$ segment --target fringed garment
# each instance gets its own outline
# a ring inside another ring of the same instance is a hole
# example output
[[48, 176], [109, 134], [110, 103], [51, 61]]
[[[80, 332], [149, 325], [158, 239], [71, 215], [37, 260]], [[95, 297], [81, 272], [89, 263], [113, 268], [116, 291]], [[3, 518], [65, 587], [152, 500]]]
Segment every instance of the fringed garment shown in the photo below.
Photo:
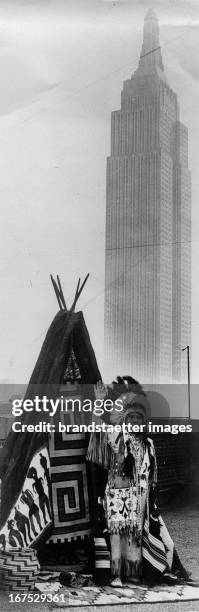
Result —
[[[142, 547], [141, 549], [143, 528], [147, 507], [149, 504], [149, 487], [157, 482], [157, 474], [154, 447], [151, 439], [144, 442], [143, 437], [138, 437], [125, 433], [115, 439], [115, 434], [110, 435], [108, 442], [112, 449], [110, 465], [108, 476], [108, 481], [105, 492], [105, 510], [110, 537], [111, 547], [111, 573], [113, 577], [122, 576], [127, 579], [141, 575]], [[124, 473], [125, 465], [125, 460], [131, 456], [131, 463], [128, 469]]]
[[[111, 546], [111, 573], [113, 577], [122, 576], [129, 578], [139, 575], [141, 571], [143, 526], [149, 502], [149, 490], [151, 486], [155, 486], [157, 481], [157, 472], [154, 446], [152, 440], [148, 439], [144, 441], [143, 437], [125, 433], [120, 433], [102, 434], [96, 439], [91, 439], [88, 451], [88, 458], [101, 465], [108, 470], [108, 482], [105, 490], [104, 505]], [[124, 465], [126, 460], [127, 464], [130, 456], [131, 458], [130, 465], [124, 474]], [[129, 471], [128, 476], [125, 474]]]
[[158, 511], [156, 503], [157, 468], [155, 451], [153, 441], [149, 438], [123, 433], [101, 433], [91, 435], [88, 450], [87, 459], [108, 471], [108, 479], [104, 496], [104, 504], [105, 516], [110, 538], [111, 566], [111, 577], [120, 577], [129, 580], [141, 577], [150, 583], [156, 583], [160, 581], [165, 571], [173, 571], [180, 577], [186, 580], [189, 576], [180, 561], [172, 540], [161, 516]]

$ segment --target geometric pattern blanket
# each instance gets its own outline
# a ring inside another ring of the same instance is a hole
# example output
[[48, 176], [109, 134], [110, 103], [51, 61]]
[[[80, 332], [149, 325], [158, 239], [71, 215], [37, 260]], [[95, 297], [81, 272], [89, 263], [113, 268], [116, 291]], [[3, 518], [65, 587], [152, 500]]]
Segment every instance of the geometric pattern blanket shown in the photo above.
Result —
[[[48, 601], [49, 609], [53, 608], [62, 609], [70, 606], [80, 608], [83, 606], [106, 606], [116, 604], [139, 604], [175, 602], [179, 602], [199, 600], [199, 586], [192, 584], [178, 584], [170, 586], [162, 584], [154, 587], [127, 585], [124, 584], [122, 588], [114, 588], [110, 586], [100, 587], [95, 585], [76, 588], [77, 587], [62, 587], [58, 582], [52, 583], [36, 583], [35, 587], [41, 592], [48, 593]], [[53, 603], [53, 593], [56, 595]]]
[[[91, 524], [89, 504], [89, 482], [88, 469], [86, 463], [86, 457], [88, 442], [88, 435], [84, 433], [59, 433], [58, 428], [55, 423], [55, 432], [51, 435], [49, 443], [50, 465], [50, 471], [52, 490], [52, 501], [54, 521], [53, 528], [48, 543], [58, 543], [69, 542], [89, 536], [91, 529]], [[74, 420], [74, 413], [60, 413], [59, 418], [62, 424], [72, 423], [77, 424], [77, 416]]]

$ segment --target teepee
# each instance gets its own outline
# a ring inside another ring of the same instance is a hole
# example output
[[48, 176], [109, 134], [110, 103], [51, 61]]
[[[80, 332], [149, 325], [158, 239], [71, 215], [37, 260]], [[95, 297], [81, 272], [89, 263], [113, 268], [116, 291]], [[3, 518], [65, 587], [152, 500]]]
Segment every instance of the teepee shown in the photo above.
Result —
[[[86, 455], [87, 443], [86, 434], [51, 434], [30, 432], [16, 433], [11, 430], [6, 440], [0, 456], [0, 478], [2, 479], [0, 537], [1, 541], [16, 547], [23, 545], [35, 547], [50, 537], [53, 542], [69, 541], [89, 535], [91, 522], [90, 515]], [[79, 395], [81, 386], [88, 385], [92, 394], [93, 386], [101, 377], [82, 312], [75, 312], [77, 301], [88, 278], [88, 274], [81, 286], [79, 279], [72, 307], [68, 311], [65, 301], [59, 277], [55, 280], [51, 278], [59, 306], [59, 310], [52, 322], [46, 336], [27, 388], [25, 399], [33, 399], [37, 396], [59, 397], [60, 393]], [[16, 420], [36, 424], [41, 418], [40, 412], [27, 412]]]

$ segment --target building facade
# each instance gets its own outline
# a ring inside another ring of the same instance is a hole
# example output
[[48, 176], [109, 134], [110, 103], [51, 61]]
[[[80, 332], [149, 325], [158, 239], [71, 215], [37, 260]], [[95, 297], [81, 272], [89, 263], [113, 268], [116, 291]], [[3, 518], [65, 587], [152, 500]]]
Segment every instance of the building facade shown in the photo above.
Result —
[[107, 376], [129, 373], [145, 382], [182, 381], [186, 376], [186, 358], [180, 349], [190, 343], [191, 329], [191, 184], [188, 163], [188, 130], [180, 121], [177, 97], [169, 85], [164, 70], [159, 40], [159, 30], [156, 16], [151, 9], [145, 17], [142, 49], [138, 67], [132, 77], [124, 82], [121, 98], [121, 109], [113, 112], [111, 118], [111, 154], [107, 161], [106, 244], [105, 299], [105, 371]]

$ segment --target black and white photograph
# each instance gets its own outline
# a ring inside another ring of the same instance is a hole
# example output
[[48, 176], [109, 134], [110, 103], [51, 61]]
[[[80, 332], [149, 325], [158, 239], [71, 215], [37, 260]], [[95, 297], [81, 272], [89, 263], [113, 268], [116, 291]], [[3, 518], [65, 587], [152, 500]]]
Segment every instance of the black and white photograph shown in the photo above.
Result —
[[41, 605], [44, 612], [65, 611], [98, 612], [196, 612], [199, 608], [199, 377], [199, 120], [199, 4], [197, 0], [0, 0], [0, 198], [1, 206], [0, 275], [1, 291], [0, 324], [0, 609], [5, 612], [35, 611]]

